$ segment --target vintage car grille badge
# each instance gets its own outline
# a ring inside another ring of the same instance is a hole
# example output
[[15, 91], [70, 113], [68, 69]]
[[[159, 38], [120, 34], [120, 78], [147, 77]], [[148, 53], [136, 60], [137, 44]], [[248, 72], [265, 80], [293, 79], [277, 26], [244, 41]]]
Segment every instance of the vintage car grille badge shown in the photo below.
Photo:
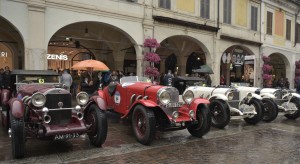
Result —
[[63, 107], [63, 102], [58, 102], [58, 107], [61, 108]]

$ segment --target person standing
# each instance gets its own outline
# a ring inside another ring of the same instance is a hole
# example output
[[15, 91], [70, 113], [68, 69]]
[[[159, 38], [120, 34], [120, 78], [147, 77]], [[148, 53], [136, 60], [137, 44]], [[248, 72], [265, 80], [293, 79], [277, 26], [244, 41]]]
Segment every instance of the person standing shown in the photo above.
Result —
[[72, 84], [73, 80], [71, 75], [69, 74], [67, 69], [65, 69], [62, 74], [61, 79], [61, 83], [66, 87], [66, 91], [67, 89], [70, 93], [70, 88]]
[[75, 95], [76, 97], [77, 93], [78, 87], [80, 83], [80, 76], [78, 75], [78, 71], [74, 71], [73, 75], [72, 79], [73, 77], [73, 95]]
[[0, 70], [0, 89], [4, 88], [4, 70], [2, 67]]
[[165, 75], [164, 80], [164, 84], [167, 86], [172, 86], [172, 82], [174, 77], [174, 75], [173, 75], [171, 70], [168, 70], [168, 74]]
[[3, 78], [3, 88], [6, 89], [11, 89], [11, 72], [9, 67], [7, 65], [4, 69]]
[[88, 68], [87, 71], [81, 74], [80, 81], [81, 91], [83, 91], [89, 94], [90, 95], [94, 93], [97, 89], [97, 86], [96, 86], [98, 78], [96, 73], [94, 73], [92, 68]]

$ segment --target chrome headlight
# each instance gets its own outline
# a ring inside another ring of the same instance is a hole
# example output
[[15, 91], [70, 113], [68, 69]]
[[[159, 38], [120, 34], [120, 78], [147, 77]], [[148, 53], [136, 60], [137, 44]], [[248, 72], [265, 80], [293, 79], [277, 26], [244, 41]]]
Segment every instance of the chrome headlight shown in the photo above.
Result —
[[193, 101], [194, 97], [194, 95], [192, 91], [189, 90], [185, 92], [183, 96], [183, 100], [188, 104], [189, 104]]
[[38, 93], [33, 94], [31, 98], [31, 102], [33, 106], [34, 105], [36, 107], [42, 107], [44, 106], [46, 102], [46, 98], [44, 94], [38, 92]]
[[227, 95], [228, 100], [233, 100], [233, 93], [231, 92], [230, 91]]
[[89, 95], [85, 92], [81, 92], [77, 94], [76, 98], [77, 102], [79, 105], [83, 105], [87, 104], [87, 103], [89, 99]]
[[166, 91], [162, 91], [159, 95], [159, 101], [164, 105], [166, 105], [170, 102], [171, 98], [170, 94]]
[[253, 95], [251, 94], [253, 93], [248, 93], [247, 95], [247, 99], [251, 99]]

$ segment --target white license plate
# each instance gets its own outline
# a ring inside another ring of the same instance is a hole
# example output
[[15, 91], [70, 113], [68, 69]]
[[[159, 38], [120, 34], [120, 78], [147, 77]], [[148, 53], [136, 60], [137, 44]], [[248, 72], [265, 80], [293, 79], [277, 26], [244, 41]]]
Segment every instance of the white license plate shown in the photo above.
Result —
[[77, 138], [80, 136], [78, 133], [72, 133], [68, 134], [61, 134], [55, 135], [54, 140], [63, 140]]
[[174, 103], [170, 103], [164, 106], [167, 108], [177, 107], [181, 107], [183, 104], [183, 102], [178, 102]]

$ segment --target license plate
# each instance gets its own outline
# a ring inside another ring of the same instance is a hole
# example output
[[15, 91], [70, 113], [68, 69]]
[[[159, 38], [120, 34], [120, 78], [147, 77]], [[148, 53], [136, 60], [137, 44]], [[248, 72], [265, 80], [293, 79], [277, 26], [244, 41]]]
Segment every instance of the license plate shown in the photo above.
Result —
[[63, 140], [77, 138], [80, 136], [78, 133], [72, 133], [68, 134], [61, 134], [55, 135], [54, 140]]
[[170, 103], [164, 106], [167, 108], [177, 107], [181, 107], [183, 104], [183, 102], [178, 102], [174, 103]]

